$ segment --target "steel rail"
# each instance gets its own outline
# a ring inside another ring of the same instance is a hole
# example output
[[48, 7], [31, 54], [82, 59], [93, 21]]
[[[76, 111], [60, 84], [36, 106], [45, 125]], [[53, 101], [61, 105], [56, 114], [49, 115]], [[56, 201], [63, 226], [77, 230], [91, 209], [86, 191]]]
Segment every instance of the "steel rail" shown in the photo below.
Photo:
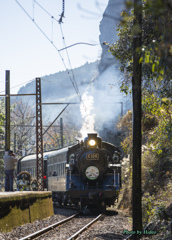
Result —
[[78, 215], [80, 214], [79, 213], [75, 214], [71, 216], [56, 223], [51, 225], [36, 232], [26, 236], [18, 240], [28, 240], [33, 239], [40, 236], [45, 233], [51, 230], [59, 225], [68, 221], [72, 219]]
[[102, 214], [99, 215], [94, 219], [82, 228], [80, 230], [74, 234], [69, 238], [66, 240], [71, 240], [76, 239], [77, 236], [78, 238], [78, 235], [88, 228], [90, 226], [100, 218], [104, 215]]

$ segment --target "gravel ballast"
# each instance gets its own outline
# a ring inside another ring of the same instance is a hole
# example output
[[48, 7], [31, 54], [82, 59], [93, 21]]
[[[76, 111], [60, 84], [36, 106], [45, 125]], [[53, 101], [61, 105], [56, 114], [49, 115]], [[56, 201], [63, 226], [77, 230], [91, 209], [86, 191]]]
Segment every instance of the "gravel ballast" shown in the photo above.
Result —
[[[93, 240], [104, 239], [110, 240], [121, 239], [125, 239], [127, 235], [123, 234], [125, 230], [131, 231], [131, 222], [127, 216], [119, 212], [111, 211], [107, 211], [107, 214], [103, 216], [103, 218], [89, 227], [87, 231], [83, 232], [77, 239]], [[13, 229], [13, 231], [6, 233], [0, 233], [0, 240], [17, 240], [23, 237], [28, 235], [57, 222], [74, 214], [78, 211], [69, 209], [64, 209], [57, 208], [55, 211], [55, 215], [52, 216], [43, 220], [37, 221], [20, 226]], [[92, 216], [82, 216], [72, 221], [68, 226], [66, 222], [63, 226], [63, 224], [55, 229], [51, 232], [46, 234], [39, 239], [47, 239], [66, 240], [70, 236], [76, 232], [83, 224], [88, 222], [92, 220]]]

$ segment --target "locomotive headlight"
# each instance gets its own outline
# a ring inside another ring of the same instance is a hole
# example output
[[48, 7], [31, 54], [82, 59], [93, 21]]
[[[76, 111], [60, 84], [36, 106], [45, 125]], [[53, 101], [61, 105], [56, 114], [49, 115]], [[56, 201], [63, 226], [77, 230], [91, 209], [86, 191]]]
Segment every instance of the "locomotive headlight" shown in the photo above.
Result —
[[92, 140], [89, 141], [89, 145], [91, 146], [95, 146], [96, 142], [96, 141], [92, 139]]

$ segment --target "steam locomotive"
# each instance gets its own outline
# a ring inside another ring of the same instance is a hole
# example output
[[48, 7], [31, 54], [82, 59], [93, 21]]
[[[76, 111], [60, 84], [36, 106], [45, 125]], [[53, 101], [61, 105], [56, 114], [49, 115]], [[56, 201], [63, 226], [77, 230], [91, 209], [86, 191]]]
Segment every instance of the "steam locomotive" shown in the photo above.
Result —
[[[114, 202], [117, 201], [121, 185], [121, 166], [120, 162], [121, 158], [120, 152], [118, 148], [111, 144], [103, 141], [96, 133], [90, 133], [84, 140], [70, 147], [44, 153], [44, 173], [46, 181], [47, 190], [52, 191], [53, 202], [64, 205], [71, 204], [78, 206], [80, 210], [94, 208], [104, 211], [106, 210], [106, 206], [114, 205]], [[36, 177], [36, 154], [31, 156], [27, 156], [21, 159], [18, 164], [18, 173], [23, 172], [29, 172], [30, 176]]]

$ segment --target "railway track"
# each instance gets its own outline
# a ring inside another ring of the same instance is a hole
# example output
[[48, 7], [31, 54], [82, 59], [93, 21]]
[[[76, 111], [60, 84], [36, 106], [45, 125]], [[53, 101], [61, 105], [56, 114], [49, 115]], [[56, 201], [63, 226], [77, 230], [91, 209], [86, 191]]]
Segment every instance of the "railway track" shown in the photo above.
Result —
[[[0, 233], [0, 239], [9, 240], [33, 239], [46, 240], [62, 240], [73, 239], [77, 238], [77, 240], [100, 239], [107, 239], [112, 240], [126, 239], [127, 235], [123, 232], [127, 230], [131, 231], [132, 227], [127, 214], [121, 211], [117, 212], [112, 209], [108, 209], [105, 215], [103, 215], [101, 219], [94, 223], [89, 227], [87, 224], [91, 222], [99, 213], [91, 211], [87, 216], [78, 214], [73, 218], [69, 221], [64, 222], [60, 221], [64, 219], [69, 219], [69, 217], [79, 212], [75, 210], [66, 209], [62, 209], [58, 208], [59, 209], [54, 209], [54, 215], [42, 220], [37, 220], [32, 223], [28, 223], [14, 228], [11, 232]], [[87, 230], [83, 229], [84, 225]], [[80, 228], [82, 230], [79, 232]], [[37, 230], [38, 232], [34, 234]]]
[[69, 217], [58, 222], [51, 225], [36, 232], [31, 234], [19, 239], [19, 240], [23, 240], [36, 239], [36, 238], [41, 236], [49, 231], [50, 231], [56, 227], [64, 223], [69, 221], [79, 215], [79, 213], [75, 214]]
[[102, 214], [99, 215], [90, 222], [83, 227], [78, 231], [72, 235], [72, 236], [67, 239], [67, 240], [71, 240], [76, 239], [79, 235], [81, 233], [86, 230], [87, 230], [87, 228], [97, 221], [98, 221], [98, 218], [99, 220], [102, 216]]
[[[44, 234], [47, 234], [57, 227], [60, 226], [62, 226], [65, 222], [66, 224], [79, 216], [79, 213], [76, 214], [72, 215], [72, 216], [62, 220], [58, 222], [40, 230], [36, 232], [19, 239], [20, 240], [40, 239], [44, 239]], [[69, 237], [65, 239], [70, 240], [76, 239], [79, 235], [80, 234], [86, 230], [87, 230], [87, 228], [97, 221], [102, 217], [102, 214], [100, 214], [91, 221], [90, 221], [86, 224], [83, 226], [78, 230]], [[55, 232], [54, 237], [56, 233], [57, 234], [56, 237], [59, 234]], [[69, 230], [70, 232], [70, 227]], [[47, 237], [46, 239], [48, 239]]]

